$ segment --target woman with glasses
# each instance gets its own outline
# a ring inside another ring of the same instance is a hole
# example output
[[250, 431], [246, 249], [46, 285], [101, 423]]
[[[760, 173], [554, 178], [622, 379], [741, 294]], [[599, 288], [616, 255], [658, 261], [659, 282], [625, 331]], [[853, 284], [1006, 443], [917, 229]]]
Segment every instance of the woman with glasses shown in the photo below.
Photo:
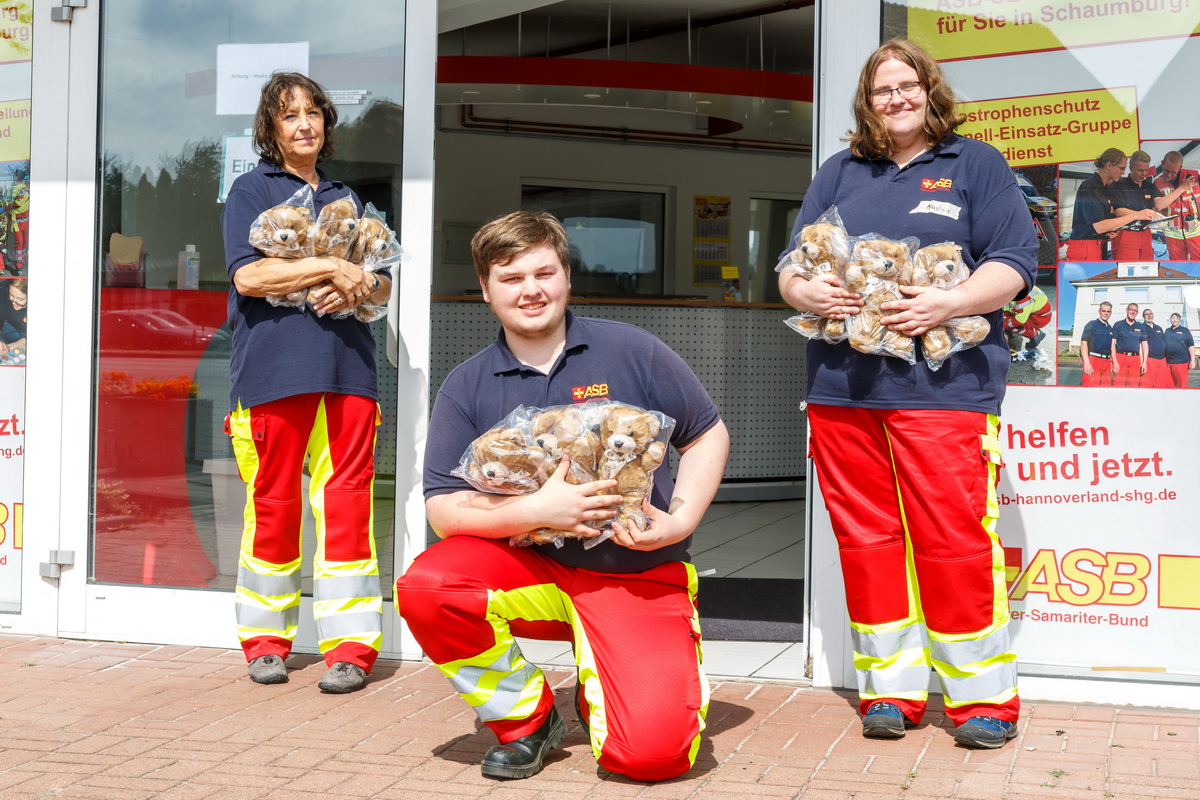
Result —
[[[953, 354], [934, 372], [919, 356], [915, 364], [813, 339], [807, 344], [810, 448], [838, 544], [846, 590], [865, 737], [898, 738], [923, 719], [930, 667], [937, 671], [957, 743], [967, 747], [996, 749], [1015, 736], [1019, 708], [1015, 656], [1010, 647], [1003, 552], [997, 534], [998, 417], [1010, 359], [999, 309], [1030, 291], [1036, 274], [1036, 239], [1026, 204], [1010, 168], [996, 148], [953, 132], [964, 120], [936, 61], [912, 43], [898, 39], [885, 42], [864, 64], [853, 104], [856, 123], [847, 148], [824, 162], [811, 183], [793, 235], [835, 206], [850, 236], [917, 237], [922, 245], [956, 242], [972, 274], [954, 289], [903, 287], [903, 298], [882, 304], [887, 328], [914, 337], [955, 316], [986, 315], [992, 329], [980, 345]], [[780, 273], [780, 291], [790, 306], [843, 320], [857, 313], [864, 302], [830, 275], [807, 279], [789, 270]]]

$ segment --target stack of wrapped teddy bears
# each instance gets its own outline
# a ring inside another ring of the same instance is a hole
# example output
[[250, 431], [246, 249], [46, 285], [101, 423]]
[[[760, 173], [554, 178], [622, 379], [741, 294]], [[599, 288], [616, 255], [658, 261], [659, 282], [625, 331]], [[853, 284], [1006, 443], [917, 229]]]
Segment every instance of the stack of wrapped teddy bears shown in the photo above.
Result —
[[642, 508], [642, 500], [652, 492], [654, 470], [666, 459], [668, 438], [676, 422], [665, 414], [611, 401], [594, 401], [576, 405], [551, 406], [543, 409], [520, 406], [498, 424], [474, 440], [452, 473], [468, 482], [479, 491], [504, 494], [527, 494], [537, 491], [559, 467], [565, 453], [569, 458], [565, 480], [575, 486], [598, 480], [617, 479], [617, 486], [607, 492], [624, 497], [613, 520], [595, 524], [596, 535], [584, 537], [573, 531], [542, 529], [512, 537], [512, 545], [553, 543], [560, 548], [566, 538], [586, 538], [585, 547], [592, 547], [610, 536], [612, 522], [646, 529], [649, 520]]
[[[857, 237], [847, 236], [835, 206], [830, 208], [815, 223], [805, 226], [796, 237], [795, 248], [782, 259], [775, 271], [790, 269], [809, 279], [828, 273], [834, 273], [844, 287], [860, 294], [865, 302], [859, 313], [842, 320], [823, 317], [807, 311], [786, 320], [787, 324], [805, 336], [834, 344], [845, 341], [860, 352], [900, 358], [913, 365], [917, 360], [916, 338], [888, 329], [882, 320], [889, 314], [879, 307], [886, 302], [905, 297], [898, 287], [907, 285], [948, 289], [965, 281], [971, 274], [961, 256], [961, 246], [950, 242], [919, 247], [914, 237], [896, 241], [873, 234]], [[988, 321], [979, 315], [951, 319], [919, 336], [922, 355], [930, 369], [937, 370], [951, 354], [980, 343], [991, 329]]]
[[[400, 263], [405, 257], [395, 235], [372, 204], [368, 203], [361, 217], [352, 198], [348, 195], [324, 206], [319, 215], [315, 215], [312, 188], [306, 185], [284, 203], [262, 212], [251, 227], [249, 242], [267, 256], [283, 258], [300, 258], [314, 256], [333, 256], [361, 265], [365, 271], [371, 272]], [[300, 308], [311, 302], [316, 291], [327, 284], [323, 283], [283, 295], [267, 295], [267, 301], [276, 306]], [[386, 307], [364, 303], [352, 309], [332, 313], [334, 319], [353, 317], [362, 322], [373, 322], [386, 314]]]

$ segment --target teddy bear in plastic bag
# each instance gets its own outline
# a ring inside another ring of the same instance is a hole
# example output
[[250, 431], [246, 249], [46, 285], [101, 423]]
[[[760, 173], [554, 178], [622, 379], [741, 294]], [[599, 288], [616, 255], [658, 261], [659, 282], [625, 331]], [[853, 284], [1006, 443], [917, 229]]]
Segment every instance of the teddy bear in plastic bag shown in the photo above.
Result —
[[[949, 242], [922, 247], [913, 255], [912, 267], [907, 281], [910, 285], [949, 289], [962, 283], [970, 276], [970, 272], [961, 255], [962, 248], [957, 244]], [[990, 331], [990, 324], [984, 317], [974, 315], [953, 318], [933, 328], [921, 335], [923, 356], [930, 369], [937, 370], [951, 354], [975, 345], [982, 341]]]
[[596, 523], [597, 534], [586, 537], [574, 531], [541, 529], [513, 536], [509, 542], [516, 546], [551, 543], [560, 548], [566, 538], [585, 538], [584, 548], [593, 547], [611, 536], [611, 521], [645, 528], [650, 520], [641, 509], [642, 500], [652, 489], [652, 472], [665, 460], [666, 442], [676, 422], [664, 414], [610, 401], [596, 401], [578, 405], [554, 406], [543, 409], [520, 406], [471, 444], [452, 473], [465, 480], [477, 490], [491, 493], [530, 494], [542, 486], [566, 459], [565, 481], [577, 486], [602, 478], [618, 480], [618, 486], [609, 492], [624, 497], [614, 520]]
[[[840, 282], [844, 282], [845, 269], [850, 259], [850, 241], [844, 229], [836, 206], [831, 206], [813, 223], [804, 227], [796, 237], [795, 248], [782, 259], [776, 267], [778, 273], [790, 268], [801, 276], [810, 280], [826, 274], [833, 274]], [[784, 321], [787, 325], [808, 338], [819, 339], [832, 343], [843, 341], [847, 337], [846, 325], [843, 320], [826, 318], [813, 312], [802, 312]]]
[[896, 241], [880, 237], [862, 237], [854, 245], [851, 260], [846, 269], [845, 287], [862, 296], [864, 304], [858, 314], [851, 316], [847, 322], [850, 345], [860, 352], [898, 357], [912, 364], [916, 361], [914, 340], [910, 337], [889, 329], [881, 321], [890, 314], [879, 307], [884, 303], [902, 298], [898, 287], [911, 271], [910, 254], [918, 242], [912, 238]]
[[[256, 219], [250, 228], [249, 243], [268, 257], [287, 258], [301, 258], [313, 255], [314, 202], [311, 187], [305, 185], [284, 203], [265, 210]], [[289, 307], [303, 306], [308, 292], [304, 289], [281, 295], [269, 294], [265, 299], [274, 306]]]

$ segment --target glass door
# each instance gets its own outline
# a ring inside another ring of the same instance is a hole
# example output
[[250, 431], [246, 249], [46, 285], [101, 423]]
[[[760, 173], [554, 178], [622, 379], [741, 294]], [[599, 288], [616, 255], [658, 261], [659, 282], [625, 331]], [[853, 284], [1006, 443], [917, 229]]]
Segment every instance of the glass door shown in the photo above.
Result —
[[[83, 608], [68, 625], [93, 637], [235, 646], [233, 597], [245, 494], [222, 423], [229, 404], [231, 337], [226, 319], [229, 290], [221, 231], [224, 198], [234, 178], [258, 164], [250, 137], [260, 87], [274, 70], [302, 71], [327, 89], [338, 110], [335, 157], [320, 166], [331, 177], [346, 183], [398, 230], [401, 209], [405, 4], [369, 0], [352, 15], [335, 14], [328, 4], [303, 0], [288, 6], [286, 28], [280, 27], [278, 4], [225, 0], [201, 4], [111, 0], [76, 12], [74, 26], [93, 26], [95, 46], [80, 44], [73, 54], [88, 72], [100, 65], [94, 146], [95, 238], [83, 270], [92, 272], [94, 333], [89, 392], [91, 420], [87, 540], [71, 578]], [[383, 418], [378, 433], [374, 514], [383, 596], [391, 596], [396, 491], [397, 373], [387, 360], [387, 324], [373, 322]], [[304, 571], [304, 604], [297, 650], [315, 650], [309, 565]], [[312, 514], [304, 524], [305, 560], [312, 564]], [[396, 615], [387, 605], [385, 630]]]

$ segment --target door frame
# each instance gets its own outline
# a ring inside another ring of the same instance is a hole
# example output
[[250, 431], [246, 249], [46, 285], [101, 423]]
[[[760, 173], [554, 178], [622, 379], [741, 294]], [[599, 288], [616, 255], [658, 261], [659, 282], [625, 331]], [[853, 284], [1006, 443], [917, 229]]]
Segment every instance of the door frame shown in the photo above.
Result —
[[[31, 193], [37, 196], [37, 212], [31, 215], [31, 261], [39, 264], [36, 292], [56, 314], [30, 315], [38, 356], [27, 369], [27, 390], [26, 431], [22, 613], [0, 617], [0, 631], [72, 638], [237, 648], [232, 591], [90, 583], [95, 372], [96, 212], [99, 194], [97, 161], [101, 0], [73, 10], [71, 22], [51, 22], [52, 0], [35, 0], [35, 38], [31, 124]], [[394, 575], [424, 547], [426, 525], [418, 475], [428, 411], [429, 305], [436, 37], [436, 7], [420, 0], [406, 2], [404, 98], [405, 118], [400, 236], [411, 259], [398, 273], [389, 320], [388, 355], [402, 372], [398, 385], [397, 511], [395, 518]], [[421, 653], [405, 635], [392, 603], [391, 587], [384, 587], [383, 656]], [[296, 652], [317, 652], [310, 597], [303, 599]], [[54, 549], [74, 552], [74, 566], [63, 567], [60, 579], [40, 577], [39, 566]]]

